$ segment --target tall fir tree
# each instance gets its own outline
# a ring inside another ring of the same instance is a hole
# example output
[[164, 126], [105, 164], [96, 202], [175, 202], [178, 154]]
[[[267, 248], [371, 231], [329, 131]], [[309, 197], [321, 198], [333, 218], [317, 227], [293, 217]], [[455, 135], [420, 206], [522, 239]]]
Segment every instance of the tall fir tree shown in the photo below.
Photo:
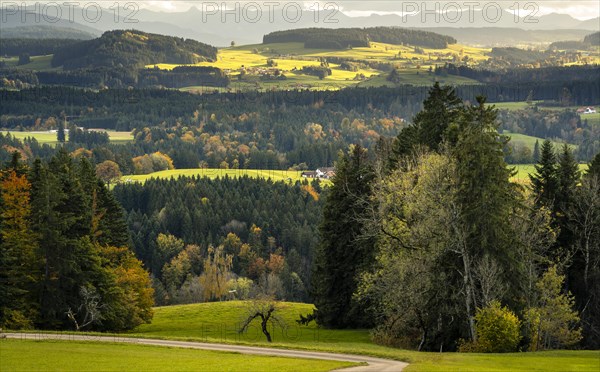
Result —
[[590, 162], [588, 165], [588, 169], [586, 170], [585, 177], [587, 178], [591, 178], [596, 177], [599, 181], [600, 179], [600, 153], [599, 153], [595, 155], [595, 156]]
[[529, 176], [534, 194], [536, 197], [536, 203], [538, 206], [543, 205], [553, 210], [553, 208], [557, 192], [558, 192], [559, 184], [557, 168], [557, 160], [551, 140], [545, 140], [541, 147], [541, 153], [539, 162], [535, 166], [535, 172]]
[[65, 128], [65, 121], [59, 121], [57, 131], [57, 141], [61, 143], [63, 143], [66, 141]]
[[557, 166], [556, 170], [557, 180], [557, 187], [554, 202], [552, 206], [552, 212], [555, 224], [559, 229], [555, 250], [556, 259], [562, 260], [562, 257], [568, 257], [572, 256], [573, 250], [573, 234], [570, 223], [568, 219], [568, 212], [572, 207], [578, 183], [581, 177], [581, 172], [570, 147], [564, 143], [557, 158]]
[[403, 129], [397, 137], [393, 149], [393, 156], [396, 160], [401, 156], [410, 154], [415, 146], [421, 145], [426, 146], [433, 151], [437, 151], [440, 145], [449, 134], [447, 133], [451, 123], [458, 117], [462, 104], [462, 100], [457, 96], [453, 87], [449, 86], [441, 86], [437, 81], [429, 91], [428, 97], [424, 102], [424, 109], [414, 117], [412, 125]]
[[368, 201], [373, 175], [372, 167], [367, 158], [366, 150], [357, 144], [349, 153], [342, 155], [336, 167], [336, 174], [325, 204], [322, 224], [320, 230], [321, 242], [317, 249], [312, 280], [317, 322], [323, 326], [337, 328], [365, 326], [370, 324], [369, 318], [359, 304], [353, 302], [353, 295], [357, 287], [358, 280], [357, 275], [374, 262], [374, 242], [369, 239], [365, 240], [359, 239], [364, 223], [365, 205]]
[[[515, 248], [515, 239], [512, 232], [511, 215], [518, 204], [516, 185], [509, 181], [515, 171], [508, 167], [503, 157], [503, 148], [509, 139], [497, 133], [497, 110], [486, 106], [484, 97], [477, 97], [478, 105], [467, 107], [457, 121], [457, 126], [460, 130], [456, 144], [451, 151], [457, 162], [457, 201], [460, 220], [465, 232], [464, 241], [467, 256], [472, 260], [480, 261], [485, 255], [496, 261], [501, 268], [503, 283], [510, 283], [511, 287], [517, 288], [519, 266]], [[474, 265], [474, 261], [470, 263], [463, 259], [466, 272], [469, 265]], [[479, 305], [474, 301], [472, 311]]]
[[540, 159], [540, 149], [539, 140], [536, 140], [534, 147], [533, 154], [532, 156], [535, 163], [538, 163]]

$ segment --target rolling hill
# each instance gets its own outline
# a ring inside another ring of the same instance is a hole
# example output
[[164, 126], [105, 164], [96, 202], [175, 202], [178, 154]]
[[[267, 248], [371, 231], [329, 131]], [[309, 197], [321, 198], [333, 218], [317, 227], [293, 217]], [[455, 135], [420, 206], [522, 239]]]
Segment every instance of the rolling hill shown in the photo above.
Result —
[[139, 68], [145, 65], [158, 62], [184, 64], [194, 64], [199, 62], [216, 60], [217, 49], [209, 45], [193, 40], [155, 34], [151, 34], [134, 30], [118, 30], [105, 32], [100, 38], [81, 42], [59, 50], [54, 55], [52, 62], [53, 67], [62, 66], [67, 70], [81, 68], [114, 67]]

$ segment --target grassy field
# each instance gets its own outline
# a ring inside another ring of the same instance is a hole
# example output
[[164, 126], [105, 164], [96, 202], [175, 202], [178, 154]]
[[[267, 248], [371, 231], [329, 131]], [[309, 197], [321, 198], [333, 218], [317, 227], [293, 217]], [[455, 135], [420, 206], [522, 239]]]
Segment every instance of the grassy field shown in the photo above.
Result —
[[[282, 303], [279, 311], [288, 328], [274, 328], [272, 332], [274, 340], [272, 346], [279, 347], [373, 355], [406, 361], [412, 364], [405, 370], [409, 372], [422, 371], [597, 371], [600, 361], [600, 351], [558, 351], [527, 353], [493, 354], [428, 353], [390, 348], [373, 344], [368, 330], [327, 330], [319, 329], [312, 323], [308, 326], [297, 325], [295, 321], [300, 314], [306, 314], [312, 310], [313, 306], [309, 304], [291, 303]], [[230, 301], [155, 308], [155, 315], [152, 324], [141, 326], [130, 334], [141, 337], [168, 338], [215, 342], [266, 345], [264, 338], [257, 327], [251, 328], [248, 333], [241, 335], [237, 333], [238, 326], [243, 316], [246, 305], [240, 301]]]
[[[54, 144], [58, 144], [56, 132], [50, 132], [46, 131], [42, 132], [22, 132], [14, 131], [8, 132], [3, 132], [3, 134], [11, 133], [10, 134], [18, 139], [23, 140], [26, 138], [35, 138], [39, 143]], [[109, 136], [110, 141], [117, 144], [122, 143], [128, 142], [133, 140], [133, 135], [129, 132], [125, 132], [106, 130]]]
[[17, 67], [23, 69], [33, 70], [40, 71], [59, 70], [62, 68], [53, 68], [51, 65], [53, 55], [44, 55], [42, 56], [32, 56], [30, 59], [30, 63], [23, 65], [18, 66], [18, 57], [0, 58], [0, 62], [5, 62], [7, 66], [12, 67]]
[[587, 120], [589, 125], [600, 125], [600, 112], [593, 114], [584, 114], [580, 116], [582, 121]]
[[[475, 80], [456, 76], [438, 77], [428, 72], [429, 68], [444, 63], [444, 59], [451, 55], [466, 55], [474, 61], [478, 61], [488, 58], [484, 55], [490, 50], [459, 45], [452, 45], [442, 50], [424, 49], [423, 54], [415, 53], [412, 47], [379, 43], [371, 43], [371, 47], [364, 47], [341, 50], [305, 49], [303, 43], [272, 43], [240, 46], [220, 49], [216, 62], [201, 62], [198, 66], [211, 66], [221, 68], [232, 77], [232, 84], [227, 90], [308, 88], [313, 89], [338, 89], [350, 86], [391, 86], [395, 84], [386, 80], [387, 72], [368, 67], [365, 63], [376, 62], [392, 63], [400, 70], [402, 80], [399, 84], [430, 85], [437, 80], [450, 84], [478, 84]], [[329, 63], [332, 74], [323, 79], [299, 73], [304, 66], [320, 66], [320, 58], [336, 57], [365, 62], [355, 71], [349, 71], [341, 68], [339, 64]], [[271, 71], [267, 65], [269, 58], [276, 63], [275, 67], [285, 75], [286, 80], [263, 80], [258, 77], [265, 72]], [[177, 66], [173, 64], [155, 64], [146, 67], [152, 68], [156, 67], [169, 70]], [[193, 91], [215, 90], [209, 87], [187, 87], [182, 90]], [[247, 73], [242, 82], [236, 79], [242, 69]], [[354, 79], [361, 74], [366, 80]]]
[[[533, 151], [536, 141], [539, 141], [539, 145], [541, 146], [545, 139], [532, 136], [521, 134], [516, 133], [504, 132], [504, 134], [511, 137], [510, 143], [515, 144], [520, 144], [529, 147]], [[554, 141], [552, 141], [555, 149], [557, 149], [563, 146], [563, 143]], [[575, 148], [575, 145], [570, 145], [571, 148]]]
[[268, 370], [279, 371], [326, 371], [355, 365], [357, 363], [266, 356], [244, 355], [242, 354], [144, 345], [90, 342], [79, 342], [48, 340], [42, 341], [9, 339], [0, 341], [0, 370], [5, 371], [163, 371], [192, 371], [196, 370], [211, 371], [264, 371]]
[[[291, 183], [305, 179], [300, 176], [302, 172], [298, 171], [270, 170], [238, 169], [176, 169], [174, 170], [167, 170], [144, 175], [128, 175], [121, 178], [122, 182], [140, 182], [142, 183], [151, 178], [159, 178], [164, 179], [184, 177], [207, 177], [212, 179], [228, 177], [233, 178], [244, 177], [270, 179], [275, 182], [279, 181], [283, 181]], [[330, 180], [320, 180], [324, 184], [329, 184]]]

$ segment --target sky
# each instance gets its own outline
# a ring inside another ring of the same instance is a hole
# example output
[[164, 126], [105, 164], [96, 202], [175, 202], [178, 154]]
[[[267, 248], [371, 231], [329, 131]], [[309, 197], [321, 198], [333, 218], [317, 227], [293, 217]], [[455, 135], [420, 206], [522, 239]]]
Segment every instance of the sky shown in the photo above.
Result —
[[[467, 9], [467, 3], [474, 2], [483, 5], [487, 3], [496, 3], [508, 10], [516, 9], [515, 4], [519, 4], [518, 8], [524, 9], [525, 4], [531, 4], [529, 9], [535, 10], [537, 16], [553, 13], [559, 13], [568, 14], [577, 19], [583, 20], [600, 17], [600, 1], [594, 0], [573, 1], [569, 0], [541, 0], [537, 1], [521, 0], [509, 0], [481, 1], [465, 0], [463, 1], [453, 1], [463, 10]], [[298, 3], [302, 3], [306, 9], [315, 8], [315, 4], [319, 4], [321, 8], [328, 3], [335, 4], [341, 12], [349, 16], [367, 16], [372, 13], [381, 14], [402, 14], [403, 7], [407, 7], [406, 3], [423, 4], [422, 0], [409, 1], [397, 0], [380, 1], [376, 0], [334, 0], [330, 1], [308, 0], [294, 0]], [[156, 11], [169, 11], [178, 12], [185, 11], [194, 6], [200, 8], [202, 3], [232, 4], [236, 2], [243, 4], [251, 1], [247, 0], [226, 1], [220, 0], [198, 1], [181, 0], [171, 1], [149, 1], [134, 1], [141, 7]], [[260, 5], [273, 1], [282, 4], [291, 1], [287, 0], [252, 0]], [[438, 3], [442, 7], [451, 1], [433, 1], [429, 0], [428, 3]], [[521, 14], [530, 14], [524, 10], [521, 10]]]

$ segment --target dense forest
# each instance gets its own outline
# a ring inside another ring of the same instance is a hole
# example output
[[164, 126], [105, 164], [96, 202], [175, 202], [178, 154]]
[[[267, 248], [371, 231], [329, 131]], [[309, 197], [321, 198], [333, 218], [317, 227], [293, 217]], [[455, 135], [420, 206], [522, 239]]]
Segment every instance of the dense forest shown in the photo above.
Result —
[[585, 37], [583, 42], [586, 44], [588, 44], [594, 46], [600, 46], [600, 32], [596, 32]]
[[[115, 196], [127, 212], [127, 218], [135, 251], [137, 255], [151, 271], [154, 277], [158, 303], [199, 302], [206, 300], [201, 294], [206, 288], [198, 288], [198, 277], [201, 273], [201, 265], [189, 265], [180, 267], [187, 246], [195, 246], [199, 257], [206, 257], [210, 247], [222, 247], [224, 256], [231, 256], [231, 266], [228, 270], [228, 280], [245, 278], [247, 284], [268, 284], [267, 290], [280, 299], [307, 301], [311, 273], [310, 268], [318, 235], [317, 227], [321, 219], [322, 189], [318, 182], [289, 185], [283, 182], [274, 183], [269, 180], [260, 180], [243, 177], [236, 179], [181, 178], [177, 180], [149, 180], [143, 185], [135, 183], [117, 185], [114, 190]], [[165, 241], [171, 242], [175, 247], [165, 247]], [[271, 268], [276, 260], [278, 265], [276, 269]], [[221, 293], [216, 299], [223, 298]]]
[[337, 328], [375, 326], [374, 339], [383, 344], [434, 351], [449, 350], [488, 352], [531, 351], [584, 345], [596, 349], [600, 342], [599, 314], [600, 264], [600, 154], [596, 155], [586, 174], [582, 175], [569, 146], [554, 148], [550, 141], [543, 142], [529, 188], [509, 181], [514, 171], [504, 162], [502, 150], [509, 139], [498, 133], [497, 112], [480, 97], [475, 105], [465, 105], [452, 88], [434, 85], [420, 113], [394, 140], [380, 147], [375, 160], [369, 160], [359, 145], [341, 158], [325, 205], [320, 242], [317, 250], [312, 281], [316, 311], [313, 315], [320, 325]]
[[355, 47], [368, 47], [370, 42], [379, 42], [400, 45], [410, 45], [438, 49], [446, 48], [450, 44], [455, 44], [456, 40], [454, 38], [430, 32], [391, 27], [375, 27], [371, 28], [356, 28], [334, 29], [311, 28], [277, 31], [263, 36], [263, 44], [274, 43], [299, 42], [304, 43], [305, 48], [330, 49], [345, 49]]
[[208, 60], [216, 60], [217, 50], [216, 48], [194, 40], [147, 33], [134, 30], [117, 30], [105, 32], [100, 38], [87, 41], [82, 41], [57, 50], [52, 59], [52, 66], [62, 66], [67, 70], [85, 68], [108, 67], [123, 67], [131, 69], [142, 68], [146, 65], [158, 63], [193, 64]]
[[13, 39], [12, 38], [0, 38], [0, 56], [18, 56], [23, 54], [27, 54], [31, 56], [44, 55], [48, 55], [53, 54], [60, 49], [71, 46], [81, 41], [72, 39], [27, 39], [17, 38]]

